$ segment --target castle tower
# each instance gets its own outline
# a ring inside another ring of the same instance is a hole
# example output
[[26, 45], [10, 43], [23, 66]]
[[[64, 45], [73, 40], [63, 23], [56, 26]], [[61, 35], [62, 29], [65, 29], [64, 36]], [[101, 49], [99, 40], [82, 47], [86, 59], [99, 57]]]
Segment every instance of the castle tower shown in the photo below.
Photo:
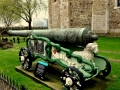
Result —
[[82, 27], [91, 27], [92, 15], [92, 0], [48, 0], [49, 10], [49, 28], [67, 28]]
[[85, 27], [89, 27], [94, 31], [98, 33], [100, 32], [101, 33], [115, 32], [120, 33], [120, 0], [48, 0], [49, 10], [49, 18], [48, 20], [49, 28], [74, 28], [78, 27], [82, 28]]

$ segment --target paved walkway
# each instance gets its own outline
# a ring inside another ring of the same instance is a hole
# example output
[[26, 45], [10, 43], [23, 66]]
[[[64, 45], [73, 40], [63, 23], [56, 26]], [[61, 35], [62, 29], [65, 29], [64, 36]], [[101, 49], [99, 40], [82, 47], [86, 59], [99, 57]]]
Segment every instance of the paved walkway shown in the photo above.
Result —
[[0, 90], [13, 90], [11, 87], [2, 80], [0, 78]]

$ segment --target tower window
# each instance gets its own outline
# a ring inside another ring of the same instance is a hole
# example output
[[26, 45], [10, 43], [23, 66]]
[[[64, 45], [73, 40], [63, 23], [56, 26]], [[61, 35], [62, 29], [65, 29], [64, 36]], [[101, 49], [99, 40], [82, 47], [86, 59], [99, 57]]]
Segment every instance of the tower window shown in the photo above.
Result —
[[120, 6], [120, 0], [117, 0], [117, 6]]
[[115, 5], [114, 9], [116, 9], [120, 8], [120, 0], [115, 0]]

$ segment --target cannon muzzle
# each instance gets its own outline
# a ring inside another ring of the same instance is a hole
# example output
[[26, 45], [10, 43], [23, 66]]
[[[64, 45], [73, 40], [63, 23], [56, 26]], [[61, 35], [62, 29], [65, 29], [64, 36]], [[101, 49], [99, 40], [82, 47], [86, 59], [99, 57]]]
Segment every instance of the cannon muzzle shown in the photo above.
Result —
[[8, 34], [11, 36], [17, 36], [26, 37], [32, 33], [32, 30], [8, 30]]
[[66, 28], [64, 29], [58, 28], [56, 29], [51, 29], [45, 30], [47, 29], [43, 30], [10, 30], [9, 29], [8, 34], [14, 36], [19, 36], [26, 37], [31, 34], [36, 34], [38, 36], [42, 36], [47, 38], [54, 42], [59, 43], [70, 45], [86, 46], [88, 43], [91, 43], [97, 40], [98, 38], [98, 36], [94, 34], [90, 28]]

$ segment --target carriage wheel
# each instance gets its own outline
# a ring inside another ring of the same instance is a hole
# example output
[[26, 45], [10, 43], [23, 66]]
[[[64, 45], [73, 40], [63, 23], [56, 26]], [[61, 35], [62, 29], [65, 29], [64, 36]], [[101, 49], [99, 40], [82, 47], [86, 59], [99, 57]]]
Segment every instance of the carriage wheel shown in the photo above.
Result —
[[31, 68], [32, 64], [32, 59], [29, 49], [25, 48], [21, 48], [21, 50], [19, 52], [19, 59], [21, 63], [23, 69], [27, 70]]
[[109, 62], [106, 62], [106, 66], [104, 70], [101, 70], [97, 76], [101, 78], [103, 78], [109, 75], [111, 71], [111, 66]]
[[63, 87], [67, 90], [82, 90], [82, 86], [84, 81], [83, 76], [83, 75], [77, 68], [73, 67], [70, 67], [66, 68], [66, 69], [62, 71], [61, 81], [63, 85]]

